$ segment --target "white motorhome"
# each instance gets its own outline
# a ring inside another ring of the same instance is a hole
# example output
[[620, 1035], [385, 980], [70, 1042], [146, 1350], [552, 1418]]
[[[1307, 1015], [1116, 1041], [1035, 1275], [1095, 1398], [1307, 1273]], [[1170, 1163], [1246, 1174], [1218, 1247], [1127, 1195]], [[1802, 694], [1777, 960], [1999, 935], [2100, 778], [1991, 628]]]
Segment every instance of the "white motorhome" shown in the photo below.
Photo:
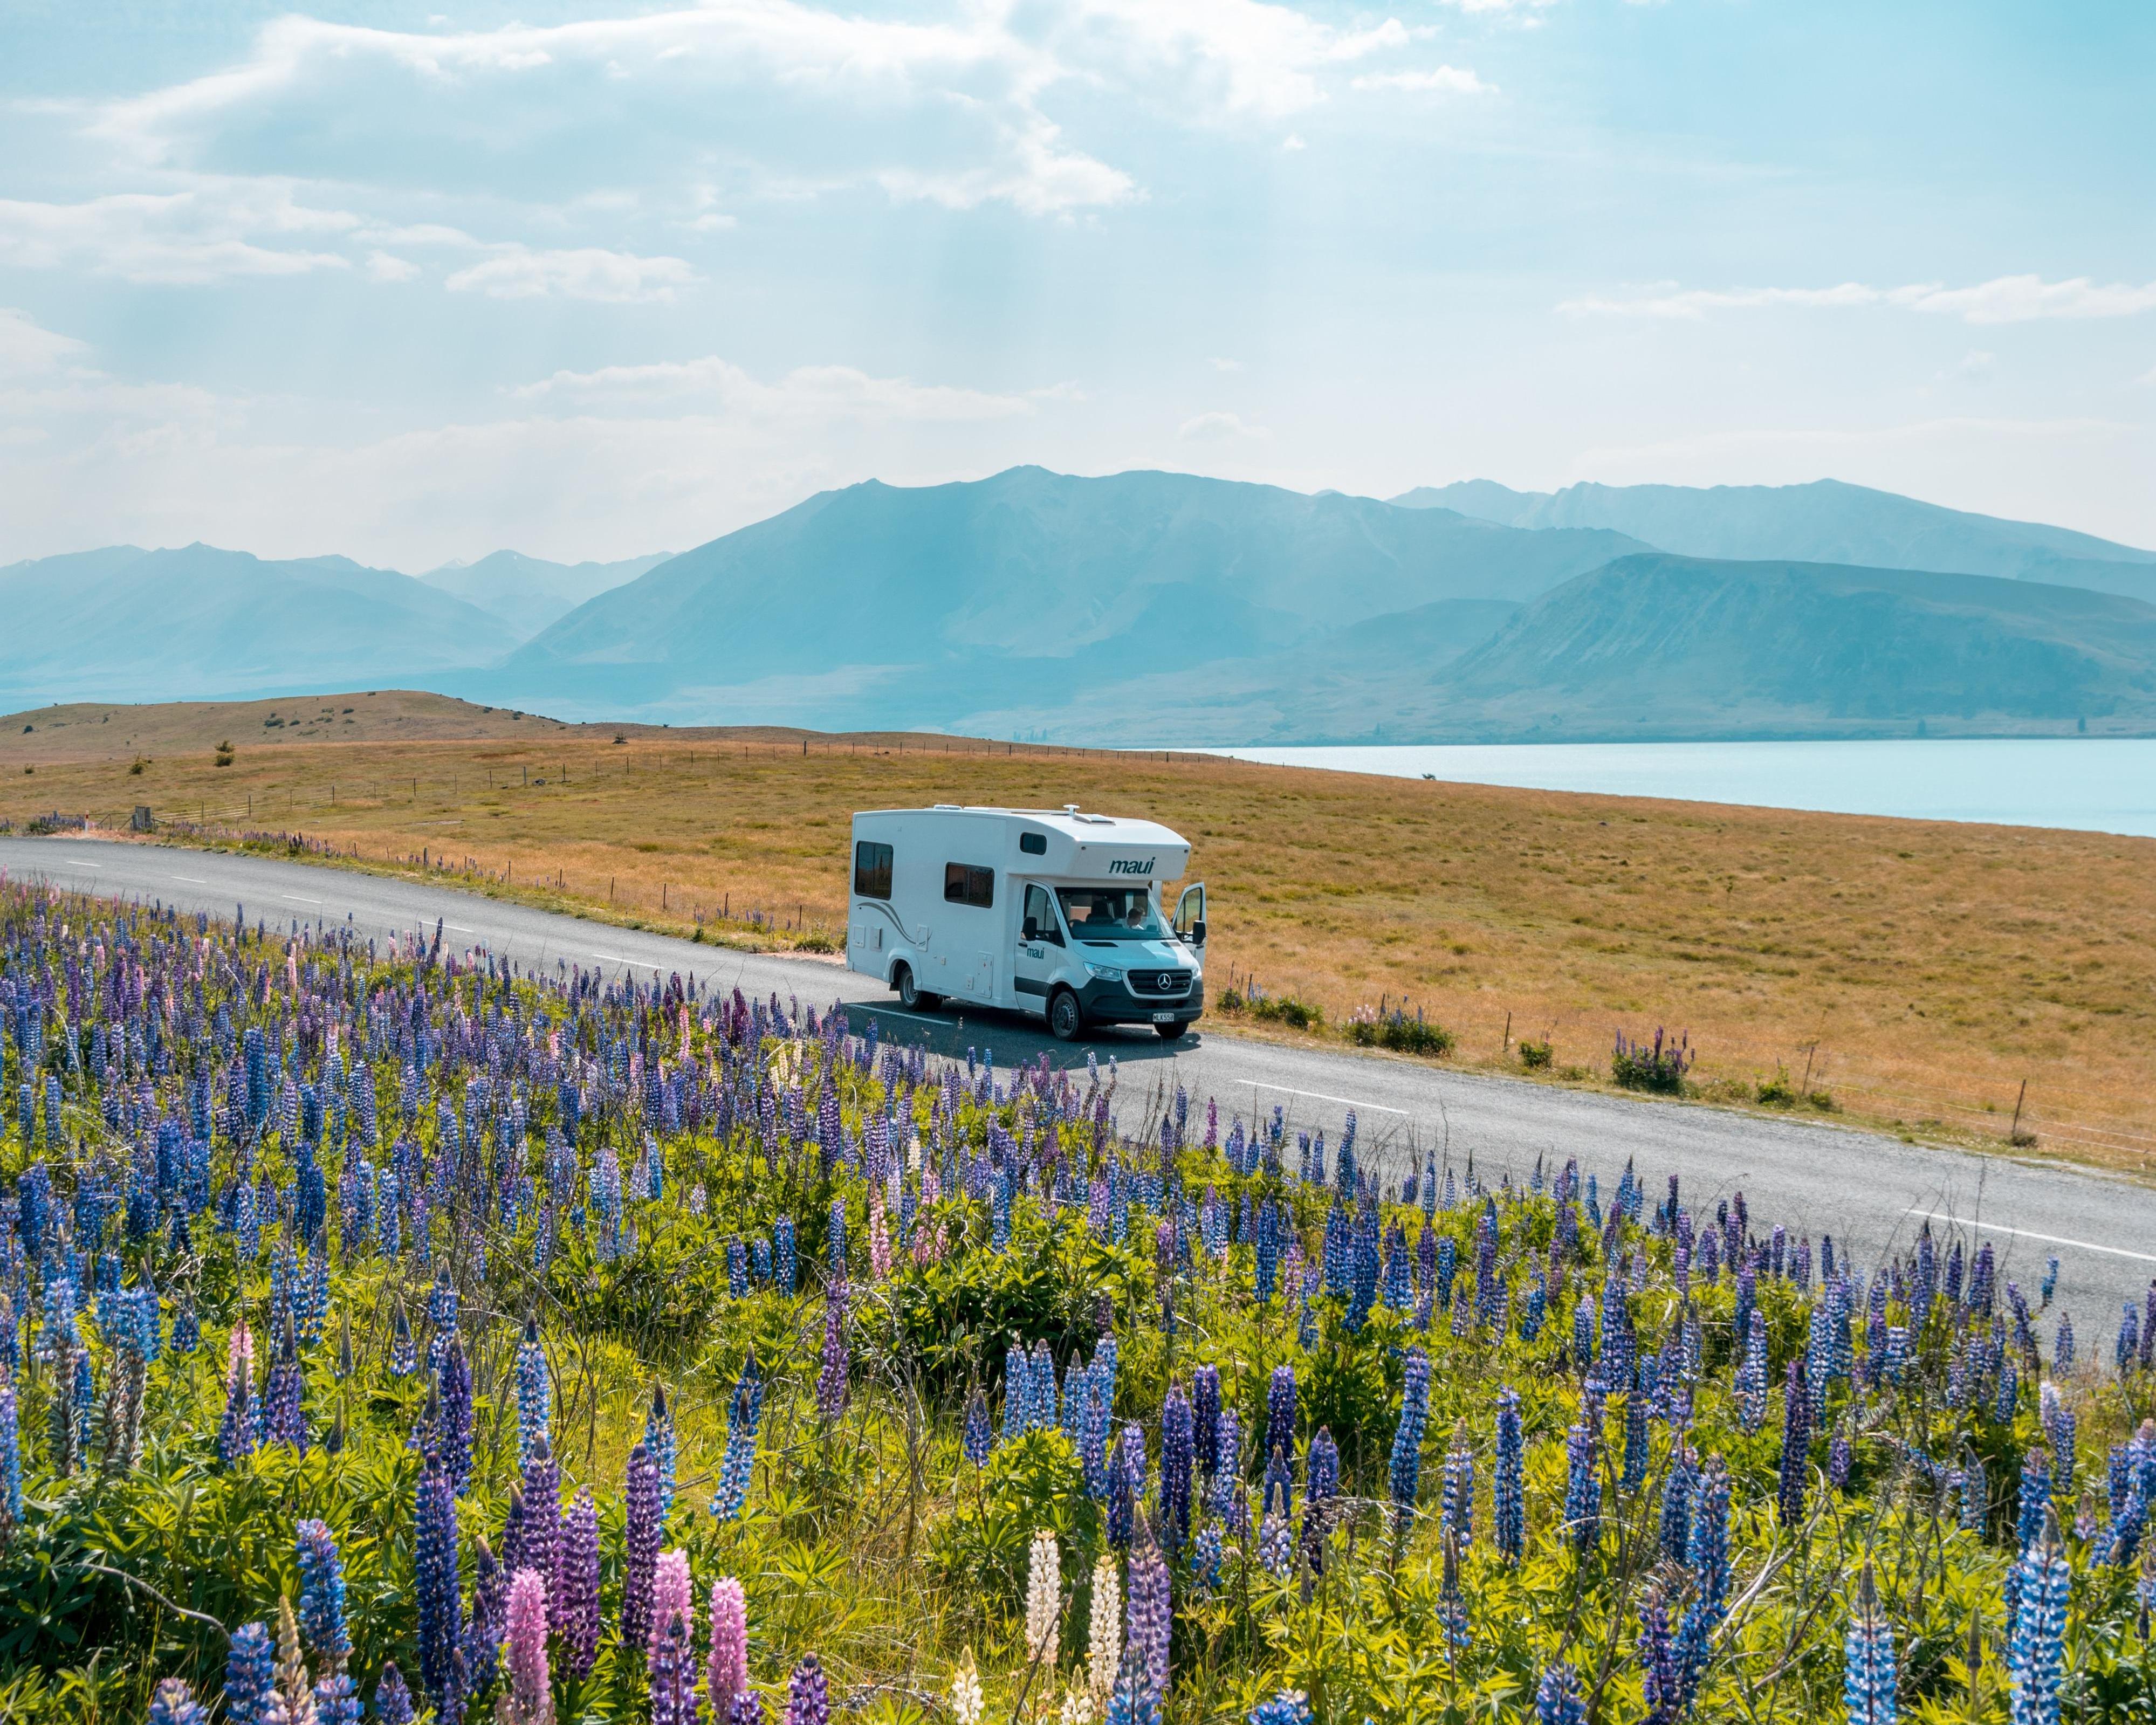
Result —
[[1058, 1039], [1070, 1041], [1097, 1024], [1150, 1024], [1163, 1039], [1180, 1038], [1203, 1011], [1203, 957], [1206, 936], [1204, 884], [1186, 886], [1171, 917], [1163, 914], [1161, 885], [1183, 877], [1191, 848], [1179, 834], [1154, 822], [1081, 812], [1075, 804], [1055, 811], [941, 805], [925, 809], [861, 812], [854, 817], [848, 968], [886, 981], [910, 1009], [932, 1010], [946, 1000], [1038, 1014]]

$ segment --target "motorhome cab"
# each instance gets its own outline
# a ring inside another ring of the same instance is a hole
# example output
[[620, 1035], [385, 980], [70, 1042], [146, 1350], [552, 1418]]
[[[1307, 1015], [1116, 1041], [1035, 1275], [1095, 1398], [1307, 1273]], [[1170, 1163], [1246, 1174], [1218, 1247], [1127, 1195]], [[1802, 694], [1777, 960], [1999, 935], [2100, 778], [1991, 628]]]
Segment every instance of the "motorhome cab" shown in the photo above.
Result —
[[1179, 1038], [1203, 1011], [1203, 956], [1206, 936], [1204, 885], [1184, 888], [1172, 917], [1163, 915], [1159, 888], [1184, 874], [1191, 847], [1178, 834], [1153, 822], [1080, 812], [1075, 804], [1055, 811], [937, 805], [927, 809], [864, 812], [854, 817], [848, 968], [885, 980], [910, 1009], [932, 1010], [946, 999], [1042, 1015], [1055, 1037], [1069, 1041], [1096, 1024], [1149, 1024], [1164, 1039]]

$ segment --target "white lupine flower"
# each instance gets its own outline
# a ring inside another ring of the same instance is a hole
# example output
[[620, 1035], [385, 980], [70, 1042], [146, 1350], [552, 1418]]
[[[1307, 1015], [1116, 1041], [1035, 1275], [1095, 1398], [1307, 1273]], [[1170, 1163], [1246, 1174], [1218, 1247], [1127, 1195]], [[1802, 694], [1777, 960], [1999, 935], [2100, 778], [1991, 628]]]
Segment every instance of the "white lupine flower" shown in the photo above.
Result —
[[1096, 1703], [1105, 1708], [1106, 1697], [1112, 1692], [1122, 1657], [1122, 1599], [1116, 1570], [1112, 1558], [1104, 1555], [1099, 1558], [1094, 1569], [1089, 1645], [1089, 1676]]
[[958, 1725], [980, 1725], [985, 1707], [985, 1699], [973, 1654], [969, 1648], [964, 1655], [952, 1681], [951, 1706]]
[[1060, 1711], [1059, 1725], [1090, 1725], [1094, 1714], [1091, 1695], [1083, 1685], [1074, 1680], [1066, 1691]]
[[1027, 1610], [1027, 1645], [1029, 1659], [1052, 1674], [1060, 1652], [1060, 1557], [1058, 1543], [1051, 1532], [1036, 1532], [1031, 1544]]

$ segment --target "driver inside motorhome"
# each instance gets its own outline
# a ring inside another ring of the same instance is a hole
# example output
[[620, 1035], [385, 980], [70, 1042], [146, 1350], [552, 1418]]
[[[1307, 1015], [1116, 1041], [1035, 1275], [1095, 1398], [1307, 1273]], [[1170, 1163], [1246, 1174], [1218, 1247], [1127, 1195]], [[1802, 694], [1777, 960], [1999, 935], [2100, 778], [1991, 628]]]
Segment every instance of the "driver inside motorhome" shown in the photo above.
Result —
[[1084, 940], [1139, 940], [1163, 938], [1164, 932], [1147, 888], [1062, 887], [1056, 890], [1064, 916], [1074, 935]]

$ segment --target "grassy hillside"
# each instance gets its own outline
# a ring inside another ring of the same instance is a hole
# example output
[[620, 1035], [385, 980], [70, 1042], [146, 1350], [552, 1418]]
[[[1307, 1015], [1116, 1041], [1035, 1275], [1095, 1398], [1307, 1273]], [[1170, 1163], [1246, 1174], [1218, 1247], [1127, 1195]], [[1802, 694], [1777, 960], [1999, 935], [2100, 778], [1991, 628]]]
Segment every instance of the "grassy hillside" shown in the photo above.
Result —
[[59, 808], [121, 824], [136, 802], [225, 831], [295, 829], [353, 848], [372, 866], [470, 866], [472, 884], [678, 929], [751, 907], [830, 930], [842, 922], [847, 818], [855, 808], [946, 801], [1088, 806], [1160, 816], [1194, 839], [1196, 869], [1212, 883], [1215, 992], [1235, 975], [1319, 1005], [1333, 1025], [1359, 1005], [1409, 997], [1459, 1035], [1457, 1061], [1516, 1070], [1520, 1039], [1548, 1036], [1557, 1067], [1603, 1071], [1614, 1032], [1686, 1029], [1702, 1051], [1700, 1077], [1732, 1096], [1785, 1065], [1793, 1085], [1828, 1088], [1851, 1117], [1999, 1142], [2022, 1079], [2046, 1148], [2136, 1170], [2156, 1148], [2147, 1053], [2156, 1042], [2156, 844], [2102, 834], [1900, 821], [1378, 779], [1188, 757], [1079, 754], [924, 737], [812, 738], [777, 732], [725, 737], [603, 727], [436, 742], [240, 742], [232, 767], [213, 765], [213, 725], [131, 774], [126, 752], [94, 759], [59, 731], [21, 732], [0, 732], [0, 819]]

